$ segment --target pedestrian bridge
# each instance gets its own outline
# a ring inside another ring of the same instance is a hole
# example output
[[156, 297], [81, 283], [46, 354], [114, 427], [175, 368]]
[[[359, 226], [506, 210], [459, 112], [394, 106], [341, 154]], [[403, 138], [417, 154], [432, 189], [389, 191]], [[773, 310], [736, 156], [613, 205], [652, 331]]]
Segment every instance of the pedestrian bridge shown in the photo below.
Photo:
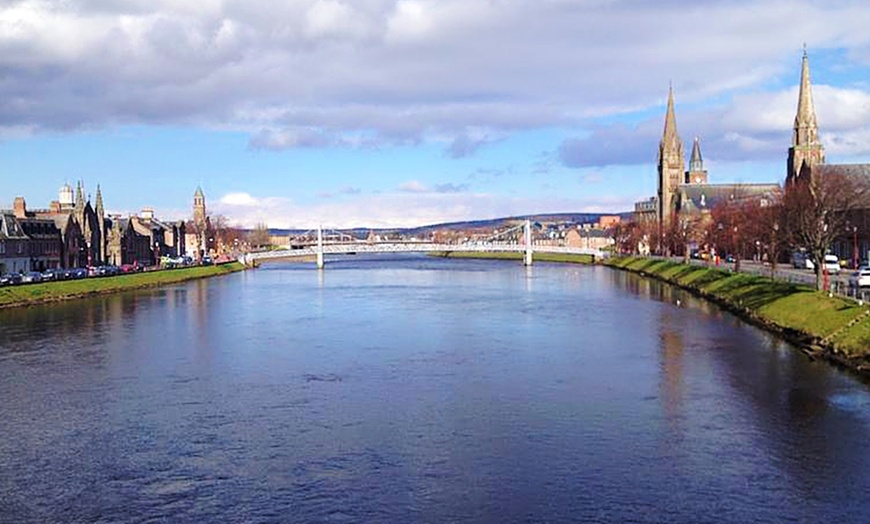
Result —
[[332, 254], [343, 255], [366, 253], [425, 253], [440, 252], [455, 253], [459, 252], [492, 253], [506, 252], [522, 253], [525, 265], [532, 265], [532, 252], [589, 255], [597, 259], [607, 256], [600, 249], [553, 245], [546, 243], [533, 243], [531, 239], [531, 227], [528, 222], [524, 226], [524, 242], [472, 241], [461, 243], [441, 243], [422, 241], [371, 241], [343, 238], [332, 241], [324, 240], [321, 231], [317, 230], [317, 241], [269, 251], [248, 253], [239, 258], [246, 265], [278, 260], [310, 257], [315, 259], [318, 268], [324, 267], [324, 256]]
[[[380, 242], [374, 243], [361, 242], [357, 243], [323, 243], [322, 248], [322, 255], [337, 254], [386, 253], [420, 253], [443, 252], [480, 252], [484, 253], [507, 252], [525, 253], [526, 247], [522, 244], [496, 243], [472, 243], [454, 244], [423, 242]], [[270, 251], [249, 253], [243, 257], [243, 262], [247, 263], [296, 258], [317, 257], [318, 253], [317, 245], [297, 249], [285, 248]], [[598, 259], [604, 257], [604, 252], [596, 249], [571, 247], [565, 246], [533, 245], [533, 252], [590, 255]]]

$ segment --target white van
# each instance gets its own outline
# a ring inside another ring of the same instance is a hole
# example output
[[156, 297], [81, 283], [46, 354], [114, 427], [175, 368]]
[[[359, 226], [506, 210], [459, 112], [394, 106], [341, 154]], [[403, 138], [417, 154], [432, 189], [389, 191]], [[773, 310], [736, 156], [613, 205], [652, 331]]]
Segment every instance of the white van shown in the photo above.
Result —
[[795, 251], [792, 258], [793, 267], [797, 269], [814, 269], [814, 264], [810, 258], [805, 252]]
[[830, 274], [836, 274], [840, 272], [840, 267], [839, 260], [837, 256], [832, 254], [829, 254], [824, 256], [824, 269]]

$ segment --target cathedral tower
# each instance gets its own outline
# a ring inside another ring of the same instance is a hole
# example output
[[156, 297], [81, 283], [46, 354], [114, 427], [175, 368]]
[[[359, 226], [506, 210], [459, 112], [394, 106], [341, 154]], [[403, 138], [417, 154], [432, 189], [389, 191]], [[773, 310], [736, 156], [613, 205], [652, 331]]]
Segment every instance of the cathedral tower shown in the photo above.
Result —
[[206, 213], [205, 198], [202, 189], [198, 186], [194, 194], [193, 211], [193, 217], [194, 225], [197, 231], [204, 231], [206, 227]]
[[99, 257], [100, 261], [106, 261], [106, 244], [107, 240], [106, 221], [100, 186], [98, 183], [96, 190], [96, 198], [95, 211], [100, 240], [99, 247]]
[[818, 138], [818, 130], [812, 97], [808, 59], [805, 48], [802, 59], [801, 76], [797, 111], [794, 122], [792, 145], [789, 150], [786, 182], [793, 182], [800, 176], [802, 167], [825, 163], [824, 149]]
[[685, 175], [685, 162], [682, 143], [678, 135], [674, 107], [673, 89], [669, 88], [666, 117], [663, 134], [659, 147], [658, 160], [658, 221], [661, 226], [665, 226], [669, 223], [673, 209], [673, 202], [677, 189]]

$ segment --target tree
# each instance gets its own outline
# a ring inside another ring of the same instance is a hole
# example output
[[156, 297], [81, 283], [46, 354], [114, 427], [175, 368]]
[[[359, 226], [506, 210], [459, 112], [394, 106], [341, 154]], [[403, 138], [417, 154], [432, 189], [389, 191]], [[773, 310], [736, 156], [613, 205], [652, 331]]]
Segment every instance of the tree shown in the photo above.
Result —
[[787, 185], [782, 205], [782, 219], [788, 234], [797, 247], [803, 248], [814, 264], [817, 290], [823, 288], [822, 278], [824, 265], [824, 257], [833, 243], [846, 229], [849, 215], [856, 210], [866, 207], [868, 196], [868, 182], [865, 178], [847, 174], [837, 170], [835, 166], [826, 166], [834, 169], [817, 170], [812, 168], [803, 175]]
[[250, 245], [255, 248], [264, 248], [271, 245], [271, 236], [267, 225], [261, 222], [257, 224], [255, 228], [247, 234], [247, 238]]

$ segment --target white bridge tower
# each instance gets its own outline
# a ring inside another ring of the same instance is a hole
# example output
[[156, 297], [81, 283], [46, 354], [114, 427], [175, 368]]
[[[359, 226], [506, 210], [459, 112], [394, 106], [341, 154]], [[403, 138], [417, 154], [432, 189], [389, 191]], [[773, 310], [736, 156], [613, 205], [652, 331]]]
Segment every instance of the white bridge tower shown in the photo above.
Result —
[[524, 254], [524, 258], [523, 258], [525, 266], [531, 266], [533, 262], [532, 238], [531, 231], [531, 221], [527, 219], [524, 226], [524, 239], [525, 245]]

